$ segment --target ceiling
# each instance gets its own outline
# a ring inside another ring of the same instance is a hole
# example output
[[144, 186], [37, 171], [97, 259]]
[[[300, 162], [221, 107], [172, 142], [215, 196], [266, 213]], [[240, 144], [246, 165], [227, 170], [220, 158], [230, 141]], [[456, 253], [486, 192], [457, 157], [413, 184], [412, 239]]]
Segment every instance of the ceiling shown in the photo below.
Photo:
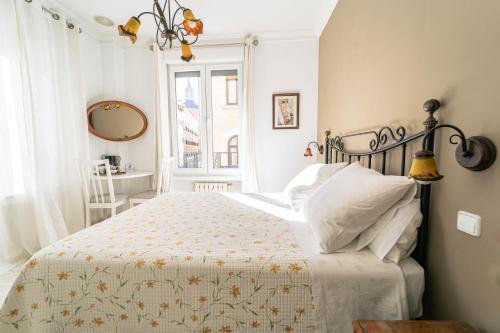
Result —
[[[194, 14], [204, 21], [204, 34], [200, 41], [204, 39], [209, 40], [237, 38], [252, 33], [260, 37], [269, 38], [316, 36], [320, 35], [338, 0], [255, 0], [251, 1], [235, 0], [178, 0], [180, 4], [193, 10]], [[130, 16], [137, 15], [143, 11], [151, 11], [154, 0], [47, 0], [54, 6], [66, 13], [69, 18], [80, 24], [85, 31], [94, 37], [100, 39], [106, 39], [117, 35], [115, 27], [105, 27], [98, 24], [92, 19], [95, 15], [107, 16], [117, 24], [124, 24]], [[142, 26], [139, 32], [139, 40], [146, 43], [154, 39], [156, 30], [152, 16], [142, 16]], [[173, 7], [177, 8], [174, 1]], [[160, 0], [161, 4], [165, 0]]]

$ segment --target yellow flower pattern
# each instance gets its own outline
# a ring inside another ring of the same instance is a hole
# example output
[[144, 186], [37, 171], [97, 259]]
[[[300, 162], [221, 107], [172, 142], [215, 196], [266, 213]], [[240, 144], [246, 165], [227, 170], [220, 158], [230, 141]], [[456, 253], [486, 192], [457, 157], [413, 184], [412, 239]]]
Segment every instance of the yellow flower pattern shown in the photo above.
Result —
[[40, 251], [27, 263], [17, 279], [0, 311], [0, 332], [34, 331], [39, 332], [192, 332], [200, 333], [267, 332], [314, 332], [314, 308], [311, 287], [310, 265], [287, 222], [254, 208], [246, 206], [222, 194], [206, 193], [172, 193], [157, 198], [62, 240]]

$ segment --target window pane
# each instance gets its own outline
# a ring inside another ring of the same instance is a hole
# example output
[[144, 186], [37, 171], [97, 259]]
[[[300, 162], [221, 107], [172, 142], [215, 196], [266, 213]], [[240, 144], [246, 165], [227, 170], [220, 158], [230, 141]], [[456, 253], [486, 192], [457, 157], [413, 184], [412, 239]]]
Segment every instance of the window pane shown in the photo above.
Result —
[[229, 105], [237, 105], [238, 103], [238, 96], [237, 79], [233, 78], [227, 78], [226, 81], [226, 104]]
[[238, 81], [237, 70], [215, 70], [211, 72], [211, 80], [212, 119], [213, 127], [212, 131], [213, 153], [213, 169], [238, 168], [239, 158], [239, 147], [238, 143], [239, 131], [239, 108], [237, 95], [238, 91]]
[[176, 114], [177, 120], [177, 134], [178, 164], [178, 168], [202, 168], [201, 133], [201, 120], [200, 97], [200, 71], [194, 72], [179, 72], [175, 73], [175, 89], [177, 110]]

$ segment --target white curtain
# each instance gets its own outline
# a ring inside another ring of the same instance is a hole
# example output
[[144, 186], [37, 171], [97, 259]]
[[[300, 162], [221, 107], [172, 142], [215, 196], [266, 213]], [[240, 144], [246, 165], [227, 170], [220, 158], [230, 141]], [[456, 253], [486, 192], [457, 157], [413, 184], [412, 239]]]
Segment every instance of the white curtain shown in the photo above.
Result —
[[155, 128], [155, 184], [157, 184], [160, 169], [161, 169], [162, 158], [171, 157], [170, 138], [169, 107], [167, 66], [164, 60], [164, 52], [156, 45], [154, 45], [155, 69]]
[[258, 192], [258, 182], [256, 162], [255, 137], [253, 99], [253, 77], [252, 70], [254, 39], [253, 37], [248, 37], [245, 42], [244, 55], [243, 84], [243, 115], [242, 138], [242, 191], [247, 193]]
[[84, 227], [84, 209], [77, 160], [88, 158], [88, 149], [85, 106], [80, 65], [78, 27], [70, 28], [62, 14], [57, 20], [42, 9], [42, 4], [37, 0], [29, 2], [21, 0], [0, 0], [0, 115], [0, 229], [0, 264], [19, 262], [43, 247], [67, 235]]

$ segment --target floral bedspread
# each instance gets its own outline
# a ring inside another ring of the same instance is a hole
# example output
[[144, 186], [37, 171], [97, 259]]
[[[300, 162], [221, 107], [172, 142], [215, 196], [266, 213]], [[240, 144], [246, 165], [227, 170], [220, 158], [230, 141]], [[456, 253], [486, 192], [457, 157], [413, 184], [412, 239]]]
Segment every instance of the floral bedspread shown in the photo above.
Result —
[[257, 332], [314, 332], [314, 310], [311, 281], [310, 266], [286, 221], [240, 203], [220, 194], [210, 193], [176, 193], [165, 195], [129, 210], [113, 218], [71, 236], [40, 251], [29, 260], [17, 279], [0, 311], [0, 332], [197, 332], [206, 333]]

